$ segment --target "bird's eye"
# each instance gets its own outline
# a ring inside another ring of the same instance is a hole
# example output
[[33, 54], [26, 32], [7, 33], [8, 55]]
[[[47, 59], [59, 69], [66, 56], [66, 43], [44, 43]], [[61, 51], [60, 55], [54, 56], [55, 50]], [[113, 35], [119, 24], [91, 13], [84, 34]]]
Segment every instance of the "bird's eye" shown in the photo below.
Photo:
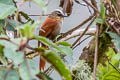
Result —
[[58, 16], [62, 16], [62, 15], [59, 11], [57, 14]]
[[63, 16], [60, 14], [58, 14], [58, 16]]

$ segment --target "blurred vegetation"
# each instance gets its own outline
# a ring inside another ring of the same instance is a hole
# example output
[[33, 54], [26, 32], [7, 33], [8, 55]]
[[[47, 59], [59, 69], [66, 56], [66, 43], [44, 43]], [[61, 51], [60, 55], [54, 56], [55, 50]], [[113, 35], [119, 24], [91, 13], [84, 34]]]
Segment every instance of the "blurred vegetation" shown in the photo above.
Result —
[[[98, 50], [96, 76], [96, 80], [119, 80], [120, 78], [120, 71], [119, 67], [120, 63], [120, 53], [119, 55], [120, 49], [120, 4], [118, 4], [119, 0], [102, 0], [100, 1], [100, 5], [97, 5], [96, 0], [92, 0], [88, 1], [84, 0], [80, 1], [81, 0], [63, 0], [57, 1], [61, 4], [58, 5], [63, 9], [64, 14], [65, 12], [68, 17], [72, 14], [72, 8], [74, 4], [72, 3], [76, 3], [80, 5], [85, 6], [87, 7], [92, 16], [88, 19], [76, 27], [75, 27], [62, 35], [54, 42], [44, 37], [36, 35], [35, 31], [38, 27], [40, 21], [35, 21], [30, 18], [28, 14], [23, 11], [20, 11], [21, 6], [27, 1], [31, 1], [36, 3], [36, 5], [38, 5], [44, 10], [42, 11], [47, 11], [48, 8], [43, 0], [20, 0], [20, 2], [16, 2], [15, 0], [0, 0], [0, 80], [53, 80], [50, 76], [51, 72], [53, 69], [57, 71], [61, 76], [61, 80], [91, 80], [95, 77], [93, 77], [94, 64], [95, 57], [94, 59], [96, 45], [98, 42]], [[93, 37], [88, 45], [84, 48], [82, 53], [80, 57], [80, 59], [84, 59], [82, 60], [78, 60], [76, 64], [72, 66], [72, 69], [68, 68], [65, 58], [65, 56], [69, 56], [72, 57], [73, 53], [73, 48], [75, 44], [75, 47], [80, 45], [77, 44], [89, 29], [88, 29], [93, 23], [97, 26], [99, 27], [98, 30], [98, 35], [95, 35], [97, 32], [92, 35]], [[66, 36], [70, 34], [74, 31], [78, 29], [83, 25], [87, 23], [88, 21], [92, 21], [91, 22], [87, 27], [85, 30], [74, 43], [74, 45], [70, 44], [66, 41], [60, 41], [58, 40], [66, 37]], [[38, 66], [35, 63], [33, 59], [37, 56], [42, 56], [47, 62], [51, 64], [51, 66], [44, 71], [40, 71]], [[48, 49], [42, 47], [34, 46], [29, 44], [31, 40], [39, 41], [48, 46]], [[81, 4], [81, 2], [87, 3], [85, 4]], [[21, 18], [22, 16], [25, 20], [25, 21]]]

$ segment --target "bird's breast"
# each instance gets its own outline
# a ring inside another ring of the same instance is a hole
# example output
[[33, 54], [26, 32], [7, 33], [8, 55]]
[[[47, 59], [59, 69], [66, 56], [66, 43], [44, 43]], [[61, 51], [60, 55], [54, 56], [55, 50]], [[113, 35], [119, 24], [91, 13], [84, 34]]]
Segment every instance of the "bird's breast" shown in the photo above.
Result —
[[62, 24], [62, 21], [58, 21], [58, 22], [56, 26], [55, 28], [54, 26], [54, 29], [52, 33], [51, 34], [52, 38], [55, 38], [60, 32]]

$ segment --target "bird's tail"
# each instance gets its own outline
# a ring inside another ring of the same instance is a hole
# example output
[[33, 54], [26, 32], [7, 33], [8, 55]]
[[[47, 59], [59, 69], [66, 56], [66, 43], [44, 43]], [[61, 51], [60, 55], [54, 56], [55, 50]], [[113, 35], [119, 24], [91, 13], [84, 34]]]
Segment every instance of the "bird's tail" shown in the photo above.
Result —
[[[43, 70], [44, 71], [45, 66], [46, 62], [45, 59], [41, 56], [40, 55], [39, 67], [40, 71]], [[43, 44], [39, 41], [38, 42], [38, 46], [39, 48], [41, 43], [41, 47], [46, 48], [47, 48], [47, 46]]]

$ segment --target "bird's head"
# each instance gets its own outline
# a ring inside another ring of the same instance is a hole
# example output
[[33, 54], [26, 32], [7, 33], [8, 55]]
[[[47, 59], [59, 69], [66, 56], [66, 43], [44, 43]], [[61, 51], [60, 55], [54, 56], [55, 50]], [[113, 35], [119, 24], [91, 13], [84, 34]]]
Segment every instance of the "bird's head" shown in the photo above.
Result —
[[56, 9], [56, 10], [52, 12], [52, 13], [48, 16], [52, 18], [63, 19], [64, 17], [68, 17], [66, 16], [65, 15], [62, 10], [58, 9]]

